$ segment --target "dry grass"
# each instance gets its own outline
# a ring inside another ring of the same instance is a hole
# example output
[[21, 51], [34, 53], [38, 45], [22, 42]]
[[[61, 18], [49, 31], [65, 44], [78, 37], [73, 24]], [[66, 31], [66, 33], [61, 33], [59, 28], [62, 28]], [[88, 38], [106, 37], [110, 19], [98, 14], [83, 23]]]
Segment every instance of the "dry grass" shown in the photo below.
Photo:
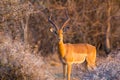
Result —
[[48, 78], [52, 80], [55, 79], [51, 76], [47, 76], [51, 74], [49, 74], [49, 70], [46, 69], [46, 66], [42, 66], [45, 65], [44, 60], [43, 62], [42, 57], [38, 56], [36, 56], [33, 54], [32, 54], [30, 50], [24, 46], [21, 42], [17, 41], [16, 41], [13, 43], [9, 36], [5, 37], [1, 35], [2, 38], [6, 40], [4, 41], [0, 44], [1, 45], [0, 48], [0, 80], [46, 80]]

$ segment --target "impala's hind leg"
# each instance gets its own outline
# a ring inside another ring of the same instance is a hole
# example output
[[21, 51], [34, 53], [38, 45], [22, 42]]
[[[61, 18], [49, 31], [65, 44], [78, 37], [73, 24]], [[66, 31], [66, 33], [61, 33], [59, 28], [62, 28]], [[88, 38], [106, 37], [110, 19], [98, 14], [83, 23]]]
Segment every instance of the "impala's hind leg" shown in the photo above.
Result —
[[95, 61], [91, 61], [88, 57], [87, 60], [87, 66], [88, 70], [92, 70], [96, 68], [96, 66]]
[[94, 52], [89, 54], [86, 59], [87, 63], [87, 66], [89, 70], [96, 69], [96, 51], [94, 51]]

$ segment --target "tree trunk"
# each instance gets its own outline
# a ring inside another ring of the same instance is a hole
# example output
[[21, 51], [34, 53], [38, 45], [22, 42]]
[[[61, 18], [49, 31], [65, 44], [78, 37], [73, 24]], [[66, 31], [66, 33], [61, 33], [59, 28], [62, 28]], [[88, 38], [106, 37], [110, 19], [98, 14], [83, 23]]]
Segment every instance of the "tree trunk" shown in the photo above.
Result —
[[28, 27], [29, 15], [27, 15], [25, 21], [26, 21], [24, 31], [24, 40], [25, 44], [28, 44]]
[[111, 10], [111, 3], [112, 2], [108, 1], [108, 9], [107, 13], [108, 17], [107, 24], [106, 36], [105, 41], [105, 50], [106, 54], [109, 54], [111, 50], [110, 37], [110, 33], [111, 23], [110, 25], [111, 18], [111, 14], [110, 16]]
[[28, 27], [29, 15], [27, 15], [25, 19], [25, 23], [24, 20], [21, 20], [21, 24], [24, 31], [24, 42], [27, 46], [28, 42]]

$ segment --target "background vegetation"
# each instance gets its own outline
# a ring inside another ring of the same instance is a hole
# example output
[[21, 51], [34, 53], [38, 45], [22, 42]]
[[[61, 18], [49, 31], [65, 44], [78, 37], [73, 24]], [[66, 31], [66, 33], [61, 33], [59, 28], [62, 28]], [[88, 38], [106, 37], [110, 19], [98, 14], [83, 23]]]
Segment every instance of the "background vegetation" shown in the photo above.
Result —
[[[0, 0], [0, 48], [1, 46], [0, 54], [2, 55], [1, 60], [3, 60], [3, 54], [8, 61], [4, 63], [4, 61], [0, 63], [0, 68], [6, 73], [0, 73], [0, 78], [3, 80], [16, 80], [19, 76], [21, 80], [27, 78], [31, 78], [28, 76], [34, 72], [34, 71], [29, 74], [24, 72], [22, 73], [21, 71], [21, 67], [19, 68], [17, 64], [12, 62], [17, 59], [11, 57], [10, 55], [14, 52], [18, 53], [18, 54], [22, 52], [27, 51], [25, 54], [30, 53], [30, 55], [34, 56], [35, 55], [45, 56], [49, 56], [52, 54], [57, 52], [57, 40], [56, 36], [49, 31], [49, 30], [52, 25], [48, 22], [48, 18], [51, 14], [52, 16], [52, 20], [60, 27], [64, 22], [66, 18], [65, 17], [65, 9], [67, 9], [68, 13], [69, 18], [70, 16], [70, 22], [65, 26], [69, 27], [69, 30], [64, 33], [64, 42], [67, 43], [67, 42], [72, 43], [88, 43], [93, 45], [97, 47], [97, 53], [100, 55], [104, 55], [112, 50], [115, 50], [120, 48], [120, 0]], [[20, 51], [11, 52], [11, 48], [15, 50], [19, 50]], [[19, 67], [20, 66], [25, 63], [21, 62], [20, 63]], [[35, 74], [34, 77], [32, 80], [36, 78]], [[32, 58], [26, 57], [30, 60]], [[22, 57], [16, 57], [19, 59]], [[26, 63], [30, 65], [32, 64], [30, 63]], [[7, 70], [3, 70], [7, 68], [9, 68]], [[24, 77], [25, 74], [28, 77]], [[12, 70], [13, 71], [9, 71], [9, 69]], [[23, 60], [24, 62], [24, 58], [22, 58]], [[24, 71], [23, 67], [22, 71]], [[15, 66], [12, 65], [16, 64]], [[11, 76], [14, 75], [15, 77]], [[18, 47], [21, 46], [21, 48]], [[17, 46], [18, 48], [15, 47]]]

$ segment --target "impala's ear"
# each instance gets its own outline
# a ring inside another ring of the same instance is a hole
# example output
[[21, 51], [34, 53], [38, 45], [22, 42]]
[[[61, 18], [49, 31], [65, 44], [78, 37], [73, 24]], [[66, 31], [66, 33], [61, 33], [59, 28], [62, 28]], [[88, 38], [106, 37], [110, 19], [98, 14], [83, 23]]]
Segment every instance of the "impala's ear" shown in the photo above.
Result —
[[50, 32], [52, 32], [56, 34], [57, 34], [56, 30], [54, 28], [50, 28]]
[[69, 30], [71, 28], [69, 26], [65, 26], [67, 27], [63, 28], [63, 32], [65, 32]]
[[52, 28], [49, 29], [51, 30], [49, 31], [54, 32], [54, 29]]

